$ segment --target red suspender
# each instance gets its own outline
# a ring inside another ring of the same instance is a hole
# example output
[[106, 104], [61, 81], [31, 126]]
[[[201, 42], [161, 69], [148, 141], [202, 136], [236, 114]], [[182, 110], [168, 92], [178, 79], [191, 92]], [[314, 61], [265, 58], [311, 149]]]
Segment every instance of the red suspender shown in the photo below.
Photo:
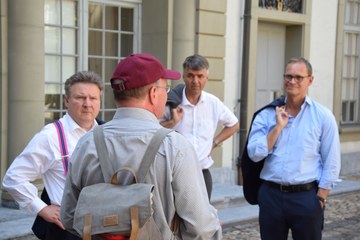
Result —
[[62, 161], [64, 169], [65, 175], [67, 175], [68, 171], [69, 155], [67, 146], [66, 141], [65, 135], [62, 124], [59, 120], [58, 120], [54, 122], [54, 124], [57, 130], [59, 144]]

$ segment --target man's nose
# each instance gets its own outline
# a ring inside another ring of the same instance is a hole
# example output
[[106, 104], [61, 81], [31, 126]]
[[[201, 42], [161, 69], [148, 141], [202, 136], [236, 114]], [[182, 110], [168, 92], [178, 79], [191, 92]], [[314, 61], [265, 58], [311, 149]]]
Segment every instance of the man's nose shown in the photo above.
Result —
[[91, 102], [90, 98], [85, 98], [83, 101], [83, 105], [88, 106], [92, 103]]
[[194, 82], [196, 83], [200, 81], [198, 80], [201, 79], [197, 76], [194, 76], [193, 81]]

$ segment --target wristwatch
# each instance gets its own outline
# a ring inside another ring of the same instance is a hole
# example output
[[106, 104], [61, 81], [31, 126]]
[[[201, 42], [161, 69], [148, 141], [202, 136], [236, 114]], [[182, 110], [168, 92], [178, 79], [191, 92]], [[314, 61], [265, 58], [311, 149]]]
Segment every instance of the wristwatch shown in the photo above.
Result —
[[318, 200], [320, 201], [325, 205], [327, 201], [327, 199], [325, 198], [323, 198], [319, 196], [317, 196]]
[[216, 140], [215, 140], [213, 140], [213, 144], [215, 148], [220, 145], [219, 144]]

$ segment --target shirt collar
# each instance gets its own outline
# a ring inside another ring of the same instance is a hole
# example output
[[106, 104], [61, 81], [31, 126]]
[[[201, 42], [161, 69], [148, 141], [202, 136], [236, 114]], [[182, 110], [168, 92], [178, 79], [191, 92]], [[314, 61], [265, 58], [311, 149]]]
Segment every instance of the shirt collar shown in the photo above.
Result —
[[[306, 95], [305, 100], [301, 107], [302, 108], [306, 105], [304, 104], [311, 105], [312, 105], [312, 100], [307, 96]], [[284, 103], [288, 102], [287, 101], [287, 95], [284, 100]]]
[[[76, 130], [81, 130], [86, 132], [86, 130], [80, 127], [67, 112], [63, 117], [63, 118], [65, 121], [71, 132], [74, 132]], [[92, 129], [96, 126], [98, 125], [95, 119], [94, 118], [93, 123], [91, 130]]]
[[[182, 103], [180, 104], [185, 105], [189, 105], [193, 106], [193, 104], [189, 102], [187, 98], [186, 97], [185, 91], [186, 87], [184, 87], [182, 94]], [[204, 91], [202, 91], [200, 97], [199, 101], [198, 102], [198, 103], [202, 102], [201, 103], [205, 102], [206, 97]]]
[[159, 121], [154, 114], [149, 111], [145, 109], [139, 108], [121, 107], [122, 108], [118, 108], [115, 113], [113, 119], [136, 118], [134, 119], [149, 120], [154, 122], [158, 122]]

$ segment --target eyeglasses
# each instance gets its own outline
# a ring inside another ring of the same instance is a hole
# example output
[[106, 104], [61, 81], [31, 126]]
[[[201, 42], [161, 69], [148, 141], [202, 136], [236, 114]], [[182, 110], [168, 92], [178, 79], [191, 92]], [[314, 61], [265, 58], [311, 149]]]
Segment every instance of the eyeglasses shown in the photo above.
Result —
[[292, 75], [288, 74], [284, 74], [283, 76], [285, 81], [289, 82], [293, 79], [298, 83], [302, 81], [305, 78], [310, 77], [308, 76]]
[[171, 87], [169, 86], [164, 87], [160, 86], [155, 86], [158, 88], [162, 88], [166, 90], [166, 93], [169, 93], [171, 89]]

